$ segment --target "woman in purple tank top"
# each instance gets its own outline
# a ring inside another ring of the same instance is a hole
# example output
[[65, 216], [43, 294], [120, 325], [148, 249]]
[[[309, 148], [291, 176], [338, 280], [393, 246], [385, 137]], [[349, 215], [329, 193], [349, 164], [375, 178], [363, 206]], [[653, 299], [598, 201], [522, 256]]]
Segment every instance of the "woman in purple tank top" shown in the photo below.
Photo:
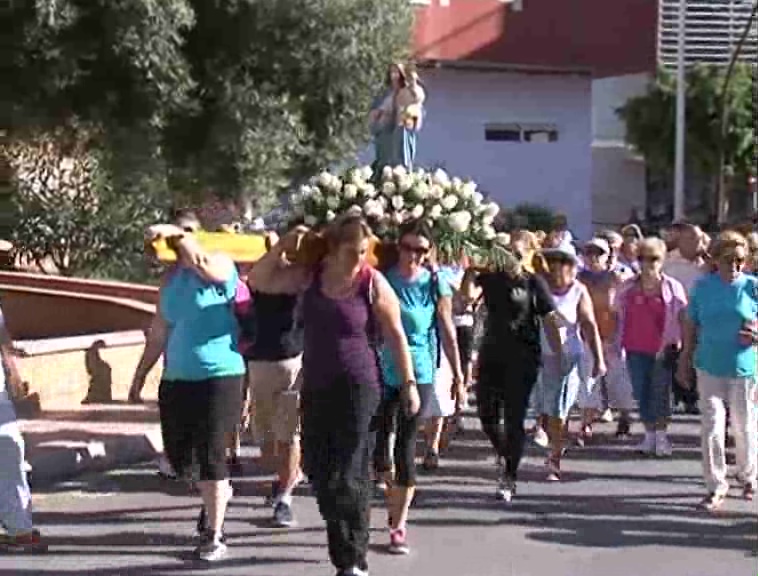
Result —
[[336, 222], [327, 233], [329, 253], [316, 271], [296, 264], [281, 265], [283, 255], [297, 246], [306, 229], [300, 227], [291, 232], [258, 262], [251, 272], [255, 285], [270, 293], [301, 293], [303, 297], [304, 344], [302, 393], [304, 468], [312, 480], [321, 515], [326, 522], [330, 557], [340, 576], [362, 576], [368, 573], [367, 557], [370, 523], [370, 504], [373, 491], [369, 473], [375, 442], [375, 418], [381, 395], [381, 384], [377, 361], [378, 331], [392, 352], [403, 379], [402, 400], [407, 414], [417, 414], [420, 402], [406, 337], [401, 323], [399, 301], [384, 276], [365, 263], [372, 231], [360, 218], [349, 216]]

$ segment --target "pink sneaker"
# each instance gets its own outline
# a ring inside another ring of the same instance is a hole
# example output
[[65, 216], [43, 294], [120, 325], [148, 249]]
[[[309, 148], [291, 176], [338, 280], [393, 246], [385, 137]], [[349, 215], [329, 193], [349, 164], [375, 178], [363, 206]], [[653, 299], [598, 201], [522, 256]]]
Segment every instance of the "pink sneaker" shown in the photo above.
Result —
[[389, 553], [397, 555], [408, 555], [410, 552], [410, 548], [407, 543], [407, 538], [406, 529], [403, 528], [399, 529], [390, 529], [390, 536]]

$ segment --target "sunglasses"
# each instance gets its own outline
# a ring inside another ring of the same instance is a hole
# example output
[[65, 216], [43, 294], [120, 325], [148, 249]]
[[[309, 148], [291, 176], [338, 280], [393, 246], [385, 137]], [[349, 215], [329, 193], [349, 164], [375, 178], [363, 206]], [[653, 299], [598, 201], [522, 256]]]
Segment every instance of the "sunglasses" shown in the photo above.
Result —
[[725, 255], [719, 260], [722, 262], [729, 265], [743, 266], [747, 263], [747, 259], [744, 257], [733, 255]]
[[400, 243], [400, 249], [406, 252], [412, 253], [419, 256], [423, 256], [427, 255], [430, 251], [430, 247], [417, 246], [413, 246], [405, 243]]
[[659, 262], [663, 259], [662, 257], [658, 255], [649, 254], [639, 255], [639, 260], [645, 262]]

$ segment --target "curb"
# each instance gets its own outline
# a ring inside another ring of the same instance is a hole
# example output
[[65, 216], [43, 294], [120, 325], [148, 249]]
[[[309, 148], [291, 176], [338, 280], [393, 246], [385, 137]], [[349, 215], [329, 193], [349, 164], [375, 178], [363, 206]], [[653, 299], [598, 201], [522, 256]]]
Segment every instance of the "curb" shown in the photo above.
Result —
[[27, 461], [31, 468], [28, 481], [36, 488], [45, 487], [67, 480], [85, 473], [105, 471], [120, 467], [153, 460], [163, 452], [163, 446], [160, 431], [135, 435], [112, 436], [104, 438], [95, 438], [89, 441], [69, 441], [51, 442], [37, 448], [33, 453], [28, 455]]

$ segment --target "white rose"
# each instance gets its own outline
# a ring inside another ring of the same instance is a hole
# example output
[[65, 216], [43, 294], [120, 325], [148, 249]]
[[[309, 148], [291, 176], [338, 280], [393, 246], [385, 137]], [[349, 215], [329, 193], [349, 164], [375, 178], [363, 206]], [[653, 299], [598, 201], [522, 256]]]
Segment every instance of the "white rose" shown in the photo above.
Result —
[[417, 219], [421, 217], [424, 213], [424, 209], [423, 205], [419, 204], [418, 204], [416, 205], [415, 205], [411, 212], [411, 216], [413, 219]]
[[366, 215], [372, 217], [382, 217], [384, 210], [379, 201], [369, 199], [364, 205], [363, 210]]
[[319, 189], [317, 188], [312, 188], [310, 198], [314, 203], [321, 203], [323, 200], [323, 195]]
[[328, 210], [325, 217], [327, 222], [329, 222], [335, 219], [336, 215], [332, 210]]
[[318, 184], [324, 187], [329, 187], [331, 183], [333, 176], [329, 172], [325, 171], [318, 176]]
[[398, 189], [403, 193], [409, 191], [413, 185], [413, 179], [407, 175], [403, 175], [398, 178]]
[[346, 212], [347, 212], [348, 215], [355, 216], [360, 216], [363, 212], [361, 207], [357, 205], [351, 205]]
[[495, 241], [499, 244], [503, 246], [507, 246], [510, 242], [510, 235], [506, 233], [500, 232], [501, 233], [497, 233], [495, 237]]
[[459, 211], [453, 213], [448, 216], [448, 223], [455, 233], [465, 233], [471, 224], [472, 216], [468, 211]]
[[358, 193], [358, 187], [354, 184], [345, 184], [343, 191], [343, 196], [347, 199], [353, 199], [357, 197]]
[[429, 197], [430, 193], [430, 187], [424, 182], [422, 181], [417, 183], [413, 189], [413, 193], [415, 197], [421, 200], [424, 200]]
[[326, 198], [326, 203], [328, 208], [332, 210], [337, 210], [335, 209], [339, 208], [340, 202], [338, 198], [334, 196], [330, 196]]
[[298, 193], [297, 193], [290, 195], [290, 204], [293, 206], [298, 206], [302, 204], [303, 200], [304, 199], [302, 195]]
[[483, 226], [491, 226], [494, 222], [494, 218], [490, 217], [485, 214], [482, 218], [481, 222]]
[[475, 192], [472, 196], [472, 200], [475, 205], [479, 205], [482, 203], [483, 199], [483, 195], [479, 192]]
[[434, 220], [438, 219], [442, 214], [443, 210], [441, 206], [442, 205], [436, 204], [430, 209], [429, 213], [429, 217], [433, 220]]
[[458, 198], [451, 194], [444, 197], [441, 202], [443, 208], [447, 211], [453, 210], [457, 206], [458, 202]]
[[394, 195], [396, 191], [396, 187], [394, 183], [390, 182], [385, 182], [382, 188], [382, 192], [385, 196], [390, 197]]
[[400, 165], [397, 165], [392, 171], [393, 174], [396, 178], [401, 179], [407, 176], [407, 171], [404, 166]]
[[383, 196], [379, 196], [376, 200], [382, 208], [384, 210], [386, 210], [389, 204], [389, 202], [387, 198]]
[[371, 167], [367, 165], [363, 166], [360, 170], [361, 176], [362, 177], [364, 181], [366, 181], [370, 180], [373, 175], [373, 171]]
[[432, 179], [434, 183], [444, 187], [449, 185], [450, 181], [449, 177], [445, 171], [441, 169], [437, 169], [432, 175]]
[[318, 224], [318, 220], [315, 216], [311, 215], [308, 215], [304, 217], [304, 222], [306, 226], [311, 227], [315, 226]]
[[500, 208], [498, 204], [494, 202], [490, 202], [486, 204], [484, 212], [485, 217], [494, 219], [498, 215]]
[[349, 182], [354, 185], [359, 186], [363, 184], [364, 182], [360, 170], [354, 170], [350, 173], [350, 177]]
[[482, 230], [483, 236], [484, 234], [485, 239], [490, 240], [494, 239], [497, 235], [495, 230], [492, 226], [486, 225], [487, 226], [483, 226]]
[[299, 190], [299, 194], [303, 197], [306, 198], [311, 196], [313, 190], [311, 186], [307, 185], [302, 185]]
[[373, 198], [376, 194], [376, 190], [373, 184], [369, 183], [366, 183], [361, 189], [362, 194], [367, 197], [369, 198]]
[[461, 195], [467, 199], [471, 199], [476, 192], [476, 185], [473, 181], [467, 181], [463, 186], [461, 190]]
[[391, 167], [389, 166], [385, 166], [382, 171], [382, 179], [386, 181], [387, 180], [391, 180], [393, 176], [393, 171]]
[[396, 210], [401, 210], [404, 204], [404, 200], [402, 196], [396, 195], [392, 197], [391, 201], [392, 207]]
[[443, 187], [437, 184], [435, 184], [431, 186], [429, 193], [430, 196], [435, 199], [441, 199], [444, 195], [444, 191]]
[[454, 177], [451, 182], [451, 186], [456, 190], [457, 190], [461, 189], [463, 185], [463, 181], [459, 178], [458, 177]]
[[333, 192], [338, 193], [342, 190], [343, 185], [343, 181], [339, 178], [335, 176], [336, 177], [333, 177], [331, 182], [330, 187]]
[[401, 224], [404, 222], [405, 216], [404, 212], [398, 211], [399, 212], [395, 212], [392, 216], [392, 221], [396, 224]]

